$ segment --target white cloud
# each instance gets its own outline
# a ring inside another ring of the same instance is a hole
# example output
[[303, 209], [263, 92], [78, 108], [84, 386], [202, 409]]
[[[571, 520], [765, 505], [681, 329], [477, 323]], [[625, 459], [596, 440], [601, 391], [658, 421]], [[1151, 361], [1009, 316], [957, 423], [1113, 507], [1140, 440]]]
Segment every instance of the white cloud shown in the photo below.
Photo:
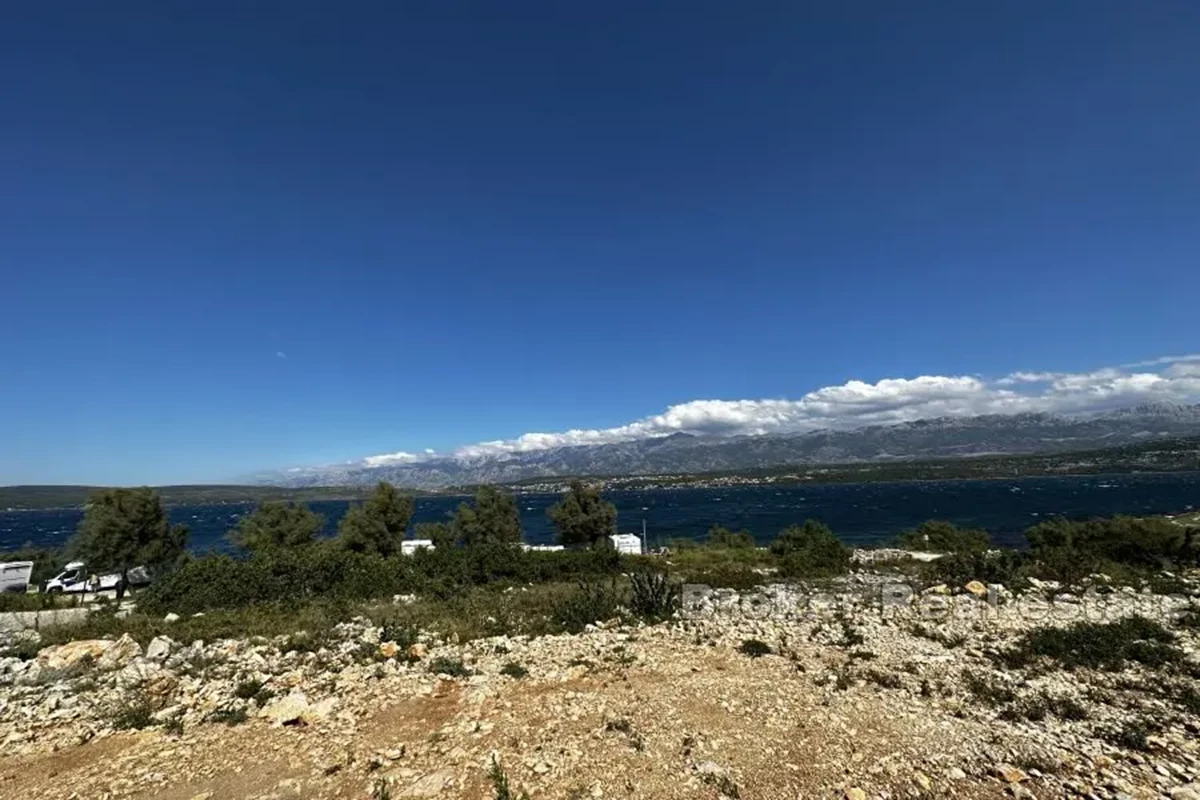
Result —
[[277, 351], [276, 354], [277, 358], [283, 359], [285, 360], [287, 359], [287, 355], [283, 352], [281, 351]]
[[[1150, 402], [1200, 403], [1200, 354], [1165, 358], [1081, 373], [1017, 372], [991, 381], [975, 376], [920, 376], [912, 378], [884, 378], [873, 383], [857, 380], [817, 389], [795, 400], [781, 399], [733, 400], [701, 399], [670, 406], [662, 412], [613, 428], [527, 433], [514, 439], [487, 441], [458, 448], [451, 455], [464, 459], [486, 458], [566, 446], [613, 443], [685, 432], [700, 435], [751, 435], [810, 431], [820, 429], [847, 429], [876, 424], [889, 424], [936, 417], [1037, 412], [1079, 414]], [[360, 462], [366, 466], [405, 464], [441, 457], [430, 449], [418, 454], [402, 452], [367, 457]]]
[[[424, 455], [402, 452], [395, 452], [397, 453], [384, 454], [367, 457], [362, 460], [363, 465], [369, 467], [374, 467], [410, 463], [421, 460], [425, 457]], [[426, 453], [431, 452], [427, 450]]]
[[1015, 372], [996, 381], [996, 386], [1011, 386], [1020, 384], [1037, 383], [1043, 383], [1054, 380], [1060, 376], [1060, 373], [1042, 372]]
[[1200, 362], [1200, 354], [1191, 354], [1179, 356], [1165, 356], [1153, 359], [1120, 365], [1124, 369], [1130, 369], [1143, 367], [1156, 366], [1186, 362]]

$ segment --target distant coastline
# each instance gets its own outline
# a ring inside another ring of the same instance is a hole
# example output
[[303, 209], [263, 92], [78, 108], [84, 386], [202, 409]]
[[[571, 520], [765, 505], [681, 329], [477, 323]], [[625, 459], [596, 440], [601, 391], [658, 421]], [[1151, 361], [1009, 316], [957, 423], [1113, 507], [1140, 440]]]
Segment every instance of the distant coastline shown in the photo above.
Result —
[[[367, 493], [370, 487], [316, 487], [296, 488], [244, 485], [200, 485], [174, 485], [154, 487], [166, 506], [197, 505], [213, 505], [281, 500], [308, 502], [332, 500], [346, 501], [360, 499]], [[0, 486], [0, 511], [35, 511], [59, 509], [80, 509], [87, 503], [90, 494], [106, 487], [77, 485], [61, 486], [51, 485]]]
[[[959, 458], [792, 466], [706, 473], [606, 476], [550, 476], [506, 484], [507, 488], [519, 494], [552, 494], [564, 491], [572, 477], [581, 477], [607, 491], [633, 490], [710, 489], [744, 486], [781, 485], [804, 485], [1017, 478], [1050, 476], [1188, 472], [1200, 470], [1200, 436], [1100, 449], [1050, 454], [977, 456]], [[282, 500], [301, 502], [360, 500], [371, 488], [367, 486], [282, 487], [265, 485], [201, 484], [154, 487], [167, 506], [232, 504]], [[0, 512], [81, 508], [97, 486], [27, 485], [0, 487]], [[453, 496], [473, 493], [474, 486], [458, 486], [439, 491], [405, 490], [422, 496]]]
[[[661, 490], [691, 488], [709, 489], [753, 485], [801, 485], [1020, 478], [1028, 477], [1114, 475], [1146, 473], [1200, 472], [1200, 436], [1099, 449], [1047, 454], [970, 456], [957, 458], [919, 459], [833, 464], [816, 464], [702, 473], [615, 476], [581, 476], [607, 490]], [[555, 493], [565, 490], [570, 478], [546, 477], [509, 484], [514, 491], [525, 493]], [[468, 491], [470, 487], [459, 487], [459, 491]]]

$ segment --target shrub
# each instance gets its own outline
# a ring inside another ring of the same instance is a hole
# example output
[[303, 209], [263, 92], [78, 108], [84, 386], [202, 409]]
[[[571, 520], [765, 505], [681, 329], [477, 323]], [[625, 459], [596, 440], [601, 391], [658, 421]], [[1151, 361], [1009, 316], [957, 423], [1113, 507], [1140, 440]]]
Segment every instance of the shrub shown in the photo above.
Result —
[[706, 545], [711, 548], [734, 549], [753, 549], [756, 543], [753, 536], [745, 529], [735, 532], [719, 525], [713, 525], [707, 532]]
[[640, 752], [644, 750], [645, 746], [644, 740], [640, 733], [635, 730], [631, 722], [627, 719], [623, 719], [610, 720], [606, 722], [605, 729], [608, 732], [618, 732], [623, 734], [628, 738], [630, 743], [636, 750]]
[[762, 641], [757, 639], [748, 639], [743, 641], [739, 647], [739, 651], [750, 658], [757, 658], [774, 653], [769, 645]]
[[515, 662], [508, 662], [501, 668], [500, 673], [504, 675], [518, 679], [522, 679], [528, 675], [528, 670], [521, 665]]
[[899, 689], [903, 687], [903, 683], [900, 677], [892, 673], [876, 669], [871, 669], [866, 673], [867, 678], [883, 688], [892, 689]]
[[632, 593], [630, 608], [635, 615], [646, 619], [659, 620], [670, 617], [674, 611], [679, 599], [680, 593], [679, 587], [671, 581], [665, 570], [643, 569], [630, 574]]
[[268, 688], [260, 681], [252, 679], [239, 683], [235, 689], [234, 693], [237, 698], [245, 700], [254, 700], [259, 707], [265, 706], [267, 702], [275, 696], [274, 692]]
[[151, 614], [177, 613], [186, 615], [218, 608], [235, 608], [262, 602], [298, 602], [320, 597], [354, 600], [386, 597], [414, 589], [413, 567], [408, 558], [400, 556], [390, 558], [341, 550], [326, 541], [295, 550], [274, 548], [241, 560], [220, 554], [186, 559], [178, 569], [159, 580], [142, 592], [139, 598], [139, 608]]
[[990, 536], [985, 530], [960, 528], [949, 522], [938, 520], [931, 520], [923, 523], [914, 530], [904, 532], [898, 536], [898, 544], [905, 549], [930, 551], [946, 553], [973, 553], [985, 551], [990, 545]]
[[1162, 726], [1154, 721], [1143, 718], [1126, 721], [1118, 727], [1110, 729], [1101, 735], [1104, 739], [1122, 748], [1139, 751], [1146, 751], [1151, 750], [1148, 739], [1149, 735], [1159, 732]]
[[300, 653], [316, 652], [321, 649], [322, 645], [321, 637], [312, 634], [306, 631], [301, 631], [291, 634], [281, 649], [285, 653], [295, 652]]
[[13, 642], [7, 647], [0, 648], [0, 657], [18, 658], [23, 661], [28, 661], [34, 659], [40, 651], [41, 647], [40, 640], [31, 638], [23, 638]]
[[707, 784], [715, 788], [719, 797], [728, 798], [728, 800], [739, 800], [740, 796], [740, 791], [738, 786], [731, 776], [725, 773], [706, 772], [702, 774], [703, 781]]
[[529, 800], [528, 794], [522, 791], [519, 795], [514, 795], [510, 786], [509, 780], [498, 759], [493, 757], [489, 773], [492, 784], [494, 800]]
[[618, 617], [622, 597], [614, 579], [607, 584], [599, 582], [581, 582], [574, 591], [556, 605], [553, 612], [553, 620], [567, 632], [576, 633], [580, 632], [588, 625]]
[[928, 564], [924, 569], [927, 578], [934, 582], [960, 586], [972, 581], [979, 581], [988, 584], [1014, 584], [1022, 575], [1022, 570], [1029, 560], [1029, 553], [1012, 550], [987, 551], [976, 550], [950, 553]]
[[1139, 567], [1160, 568], [1175, 565], [1196, 563], [1197, 552], [1193, 535], [1183, 528], [1161, 518], [1141, 518], [1118, 516], [1112, 518], [1071, 521], [1061, 518], [1045, 521], [1026, 530], [1026, 537], [1036, 558], [1044, 564], [1064, 569], [1073, 575], [1072, 559], [1091, 566], [1108, 563]]
[[245, 700], [253, 698], [263, 687], [263, 682], [254, 679], [240, 682], [235, 688], [234, 694], [237, 698]]
[[1017, 699], [1016, 693], [1007, 685], [994, 678], [972, 671], [964, 670], [962, 677], [966, 688], [973, 696], [992, 705], [1000, 705], [1013, 702]]
[[782, 531], [771, 546], [771, 552], [779, 558], [779, 573], [785, 577], [798, 578], [827, 577], [844, 573], [849, 567], [849, 551], [826, 526], [813, 520], [808, 520], [801, 526], [791, 526]]
[[1037, 695], [1021, 698], [1011, 705], [1001, 711], [1000, 718], [1013, 721], [1027, 720], [1036, 722], [1045, 719], [1050, 710], [1048, 703], [1043, 696]]
[[738, 564], [723, 564], [688, 572], [685, 577], [685, 582], [705, 585], [715, 588], [731, 588], [741, 591], [755, 589], [768, 581], [765, 575], [749, 566]]
[[143, 729], [153, 724], [153, 711], [147, 702], [142, 698], [117, 707], [113, 717], [113, 727], [118, 730]]
[[471, 675], [472, 671], [464, 665], [462, 661], [445, 657], [438, 657], [430, 662], [429, 669], [431, 673], [453, 677], [467, 677]]
[[231, 727], [245, 723], [248, 719], [248, 715], [245, 709], [240, 707], [227, 708], [219, 709], [209, 714], [208, 721], [215, 723], [223, 723]]
[[1064, 720], [1079, 721], [1087, 719], [1089, 715], [1085, 707], [1072, 697], [1047, 697], [1046, 701], [1049, 708], [1054, 715]]
[[840, 616], [836, 619], [840, 629], [840, 640], [839, 644], [843, 647], [855, 647], [865, 643], [865, 637], [860, 630], [853, 626], [845, 616]]
[[1156, 622], [1140, 617], [1130, 617], [1111, 623], [1078, 622], [1066, 628], [1042, 627], [1026, 632], [1013, 648], [1000, 654], [999, 660], [1011, 667], [1025, 667], [1041, 659], [1051, 660], [1068, 669], [1080, 667], [1112, 671], [1122, 669], [1130, 660], [1154, 668], [1184, 662], [1185, 654], [1174, 644], [1175, 636]]

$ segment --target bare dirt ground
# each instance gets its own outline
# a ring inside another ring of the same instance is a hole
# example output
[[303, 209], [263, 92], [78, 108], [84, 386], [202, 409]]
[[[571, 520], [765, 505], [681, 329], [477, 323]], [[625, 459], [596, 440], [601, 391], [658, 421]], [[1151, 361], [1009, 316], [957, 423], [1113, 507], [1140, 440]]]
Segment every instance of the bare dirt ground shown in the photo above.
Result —
[[955, 766], [976, 763], [976, 744], [990, 739], [987, 726], [897, 705], [897, 698], [870, 691], [829, 693], [814, 687], [810, 676], [780, 656], [752, 659], [728, 648], [697, 646], [669, 640], [651, 640], [631, 646], [633, 665], [579, 665], [544, 678], [438, 681], [430, 686], [399, 677], [380, 681], [363, 690], [372, 701], [360, 706], [351, 695], [345, 709], [315, 724], [278, 726], [257, 718], [239, 726], [203, 725], [177, 736], [162, 731], [124, 732], [34, 755], [0, 758], [0, 796], [27, 798], [151, 798], [367, 798], [388, 791], [391, 797], [482, 798], [493, 793], [487, 770], [493, 758], [503, 765], [513, 786], [535, 798], [599, 797], [618, 798], [784, 798], [852, 796], [860, 788], [866, 797], [933, 796], [979, 798], [1006, 796], [1006, 782], [989, 774], [955, 776]]

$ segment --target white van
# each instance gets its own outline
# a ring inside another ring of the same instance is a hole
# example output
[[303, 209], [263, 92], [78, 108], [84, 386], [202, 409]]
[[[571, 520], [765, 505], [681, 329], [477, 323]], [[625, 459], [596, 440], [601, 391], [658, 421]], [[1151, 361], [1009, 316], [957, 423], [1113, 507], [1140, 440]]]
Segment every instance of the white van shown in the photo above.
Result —
[[[76, 593], [115, 590], [122, 579], [119, 573], [99, 575], [95, 584], [89, 583], [91, 575], [87, 572], [85, 562], [78, 561], [67, 564], [60, 573], [46, 582], [45, 593]], [[144, 567], [137, 567], [129, 571], [129, 583], [134, 586], [150, 583], [149, 575]]]
[[23, 593], [27, 592], [34, 564], [32, 561], [22, 561], [20, 562], [0, 562], [0, 592]]
[[643, 552], [642, 540], [637, 534], [615, 534], [608, 536], [617, 552], [622, 554], [641, 555]]

